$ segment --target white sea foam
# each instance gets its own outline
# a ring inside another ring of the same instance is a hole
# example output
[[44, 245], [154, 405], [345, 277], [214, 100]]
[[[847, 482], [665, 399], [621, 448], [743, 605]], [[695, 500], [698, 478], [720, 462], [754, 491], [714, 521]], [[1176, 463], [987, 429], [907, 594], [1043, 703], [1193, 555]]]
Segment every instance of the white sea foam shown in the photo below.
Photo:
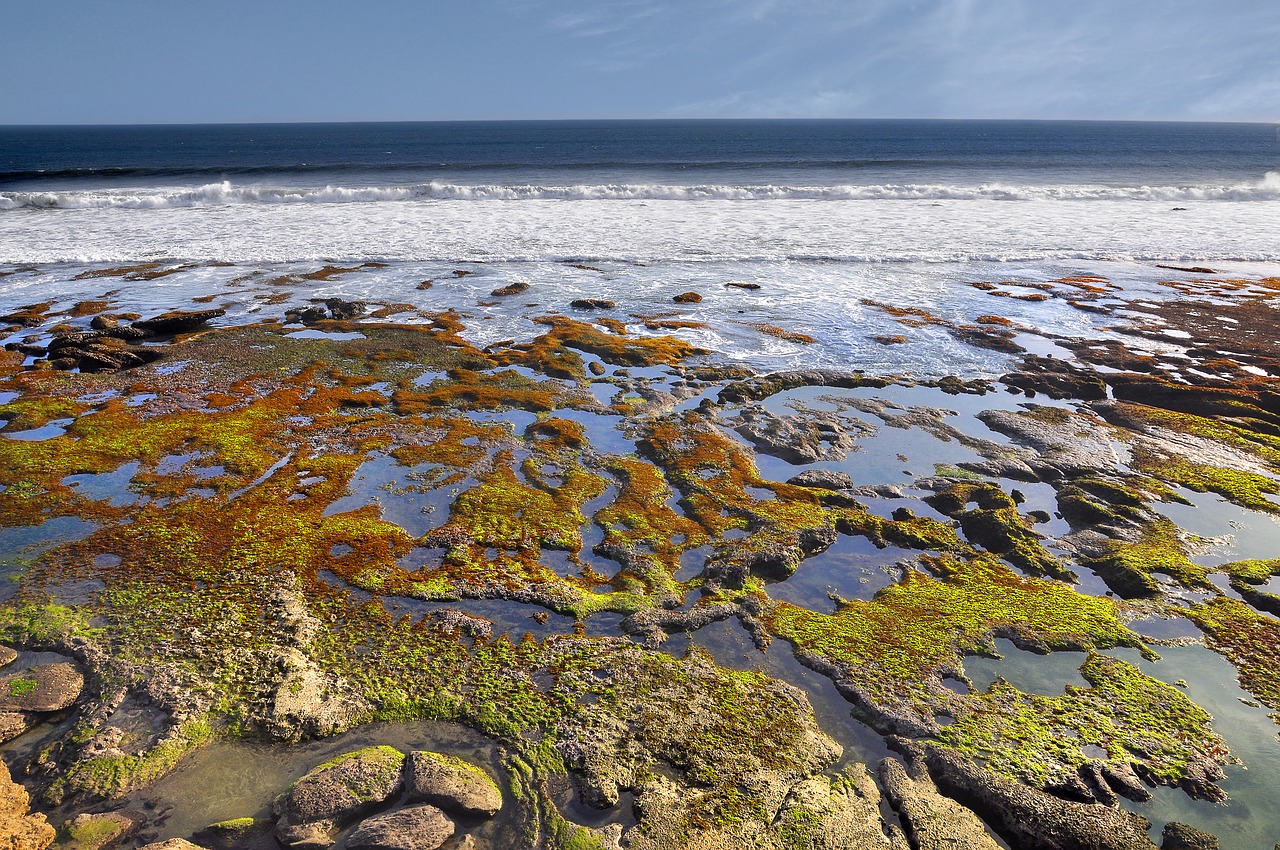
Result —
[[969, 186], [934, 184], [891, 184], [812, 186], [642, 183], [638, 184], [514, 185], [492, 184], [470, 185], [436, 182], [406, 186], [394, 186], [294, 188], [236, 184], [226, 181], [199, 186], [0, 193], [0, 210], [37, 209], [152, 209], [241, 204], [327, 204], [450, 200], [469, 201], [582, 200], [747, 201], [803, 200], [815, 201], [952, 200], [1032, 201], [1127, 201], [1176, 202], [1211, 201], [1280, 201], [1280, 172], [1269, 172], [1259, 181], [1229, 185], [1151, 186], [1112, 186], [1095, 184], [1013, 185], [990, 183]]

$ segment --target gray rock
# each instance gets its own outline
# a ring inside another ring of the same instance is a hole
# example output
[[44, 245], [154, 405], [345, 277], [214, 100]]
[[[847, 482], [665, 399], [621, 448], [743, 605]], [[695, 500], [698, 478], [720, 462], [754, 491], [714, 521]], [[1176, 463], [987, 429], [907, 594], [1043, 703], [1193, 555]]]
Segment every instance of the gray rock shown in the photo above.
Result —
[[406, 808], [365, 820], [347, 837], [346, 845], [349, 850], [436, 850], [454, 835], [455, 825], [440, 809], [429, 805]]
[[925, 755], [929, 773], [939, 790], [973, 810], [1019, 850], [1157, 850], [1146, 835], [1150, 824], [1145, 818], [1118, 808], [1068, 801], [1004, 778], [969, 761], [955, 753], [934, 745], [926, 745]]
[[325, 847], [332, 844], [333, 833], [343, 824], [385, 803], [400, 791], [405, 755], [391, 747], [379, 746], [348, 753], [316, 768], [301, 778], [277, 801], [276, 810], [280, 818], [276, 831], [277, 837], [286, 847], [301, 848]]
[[1162, 839], [1161, 850], [1219, 850], [1219, 841], [1214, 835], [1191, 826], [1177, 822], [1171, 822], [1166, 824], [1162, 832]]
[[873, 431], [873, 427], [859, 419], [827, 411], [802, 411], [792, 415], [777, 415], [757, 405], [741, 411], [739, 418], [741, 423], [735, 428], [736, 432], [752, 443], [759, 452], [775, 456], [794, 464], [806, 464], [824, 460], [841, 460], [857, 448], [857, 438]]
[[450, 755], [426, 751], [417, 751], [410, 754], [408, 762], [408, 801], [413, 802], [424, 802], [461, 814], [491, 817], [501, 809], [503, 801], [501, 791], [488, 773], [478, 766]]
[[910, 846], [899, 828], [885, 823], [880, 814], [880, 795], [875, 783], [863, 764], [852, 764], [835, 777], [817, 776], [798, 782], [791, 787], [772, 824], [773, 833], [783, 840], [782, 846], [795, 846], [784, 837], [795, 826], [808, 833], [809, 842], [801, 846], [822, 850], [909, 850]]
[[988, 835], [982, 822], [974, 813], [953, 800], [940, 794], [926, 775], [913, 779], [899, 762], [893, 759], [883, 759], [879, 766], [879, 774], [885, 793], [894, 809], [898, 812], [907, 835], [914, 850], [998, 850], [998, 844]]
[[831, 490], [836, 491], [849, 489], [854, 486], [853, 480], [848, 474], [832, 470], [810, 469], [790, 478], [786, 483], [798, 486]]
[[35, 667], [0, 679], [0, 711], [12, 712], [16, 711], [53, 712], [65, 709], [75, 702], [84, 686], [84, 678], [75, 665], [68, 663], [55, 663]]
[[329, 310], [331, 316], [336, 320], [351, 320], [364, 314], [367, 310], [367, 302], [359, 301], [349, 301], [339, 298], [330, 298], [325, 301], [325, 305]]

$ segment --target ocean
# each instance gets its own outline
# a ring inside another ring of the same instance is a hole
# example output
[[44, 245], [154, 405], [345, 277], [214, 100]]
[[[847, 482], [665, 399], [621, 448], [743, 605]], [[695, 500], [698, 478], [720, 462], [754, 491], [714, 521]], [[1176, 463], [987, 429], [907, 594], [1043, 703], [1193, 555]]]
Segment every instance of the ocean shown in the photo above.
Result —
[[[587, 294], [639, 310], [684, 289], [709, 289], [693, 313], [710, 328], [687, 334], [704, 346], [765, 369], [875, 358], [874, 366], [924, 374], [963, 368], [980, 375], [1000, 370], [1003, 359], [944, 340], [930, 353], [863, 345], [867, 335], [896, 327], [887, 317], [861, 309], [861, 298], [903, 300], [955, 320], [971, 312], [981, 293], [953, 284], [1009, 278], [1052, 279], [1077, 272], [1099, 274], [1137, 288], [1152, 281], [1154, 263], [1215, 264], [1243, 275], [1275, 274], [1280, 257], [1280, 142], [1275, 125], [975, 121], [596, 121], [0, 128], [0, 264], [40, 270], [0, 281], [0, 300], [10, 303], [94, 295], [76, 276], [104, 264], [152, 261], [205, 265], [119, 294], [122, 307], [140, 312], [173, 307], [259, 269], [265, 277], [332, 263], [383, 262], [384, 270], [318, 284], [303, 296], [389, 299], [431, 310], [481, 298], [504, 281], [531, 281], [548, 309]], [[1083, 333], [1089, 318], [1058, 304], [1007, 303], [1009, 318], [1065, 333]], [[806, 332], [820, 343], [803, 350], [782, 341], [765, 345], [733, 324], [744, 317]], [[534, 326], [498, 305], [473, 332], [480, 343], [528, 335]], [[263, 308], [252, 281], [220, 301], [233, 323]], [[486, 272], [425, 293], [416, 286], [450, 274], [459, 262]], [[730, 279], [766, 286], [750, 300], [722, 286]]]
[[[19, 314], [0, 337], [38, 367], [53, 337], [88, 327], [93, 316], [218, 308], [213, 326], [283, 321], [282, 339], [361, 339], [359, 329], [292, 323], [288, 314], [334, 298], [366, 301], [372, 320], [427, 324], [452, 309], [471, 343], [512, 351], [547, 330], [546, 313], [624, 322], [629, 335], [672, 334], [712, 353], [706, 362], [767, 370], [820, 367], [916, 378], [996, 378], [1014, 369], [1022, 352], [1083, 361], [1077, 342], [1108, 342], [1172, 376], [1235, 357], [1243, 374], [1273, 378], [1270, 358], [1227, 352], [1184, 352], [1192, 333], [1161, 316], [1161, 301], [1224, 305], [1273, 295], [1280, 272], [1280, 130], [1268, 124], [940, 121], [597, 121], [105, 127], [0, 127], [0, 315]], [[1218, 730], [1248, 767], [1230, 767], [1227, 807], [1158, 787], [1152, 801], [1131, 806], [1155, 823], [1183, 820], [1218, 832], [1228, 850], [1270, 847], [1274, 839], [1275, 727], [1263, 708], [1235, 684], [1236, 668], [1202, 646], [1161, 646], [1162, 663], [1127, 656], [1213, 712]], [[902, 506], [938, 518], [910, 482], [979, 457], [970, 444], [888, 413], [855, 455], [822, 463], [887, 491], [869, 500], [888, 517]], [[1274, 556], [1280, 519], [1187, 489], [1187, 505], [1152, 504], [1204, 543], [1197, 565]], [[987, 440], [1008, 441], [977, 418], [980, 410], [1022, 410], [1022, 395], [953, 396], [906, 380], [864, 397], [850, 390], [847, 408], [809, 386], [770, 401], [774, 413], [900, 411], [925, 401]], [[323, 515], [373, 505], [416, 538], [442, 520], [456, 491], [395, 486], [406, 469], [385, 454], [369, 458]], [[773, 664], [772, 673], [805, 685], [824, 722], [856, 758], [868, 758], [841, 693], [783, 650], [761, 655], [734, 622], [695, 633], [728, 664]], [[773, 597], [828, 611], [833, 591], [869, 598], [890, 579], [879, 547], [863, 540], [768, 588]], [[23, 514], [0, 533], [0, 577], [17, 575], [47, 548], [93, 533], [94, 526], [62, 515], [30, 527]], [[71, 473], [58, 481], [116, 509], [143, 510], [153, 470], [134, 461], [98, 475]], [[643, 402], [639, 388], [688, 386], [687, 372], [622, 368], [583, 385], [604, 405]], [[631, 418], [563, 408], [559, 414], [589, 424], [593, 451], [624, 456], [638, 451]], [[1015, 684], [1046, 676], [1059, 694], [1083, 658], [1064, 652], [1067, 677], [1040, 656], [1003, 647], [1004, 661], [986, 666]], [[205, 452], [163, 457], [154, 475], [225, 475]], [[119, 407], [167, 402], [140, 387], [81, 396], [76, 403]], [[1000, 480], [1031, 500], [1023, 510], [1049, 516], [1059, 505], [1050, 484]], [[55, 419], [10, 427], [12, 440], [45, 441], [62, 435], [73, 420]], [[531, 630], [526, 604], [489, 599], [476, 613]], [[0, 397], [4, 406], [59, 383], [24, 371]], [[150, 382], [201, 374], [178, 355], [145, 370]], [[767, 480], [788, 481], [796, 464], [760, 453], [756, 461]], [[299, 475], [292, 451], [225, 503], [274, 476]], [[469, 411], [524, 433], [535, 413]], [[1200, 634], [1188, 621], [1154, 619], [1152, 638]], [[1168, 612], [1210, 594], [1167, 585]], [[187, 812], [167, 827], [184, 836], [209, 821]], [[707, 553], [692, 548], [678, 581], [694, 578]], [[1070, 528], [1060, 515], [1042, 527], [1049, 547]], [[605, 314], [574, 310], [582, 297], [616, 302]], [[1129, 449], [1117, 437], [1115, 470], [1128, 474]], [[1082, 568], [1087, 594], [1108, 592], [1097, 576]], [[590, 627], [615, 630], [619, 618], [605, 611]], [[411, 380], [424, 387], [444, 377], [429, 369]], [[298, 493], [282, 509], [304, 511], [306, 494]], [[674, 409], [687, 410], [712, 397], [692, 395]], [[588, 524], [583, 532], [603, 541], [604, 525]], [[185, 498], [223, 497], [197, 486]], [[1094, 356], [1097, 373], [1118, 370]], [[558, 613], [548, 629], [572, 627]], [[1225, 307], [1217, 322], [1240, 324]]]

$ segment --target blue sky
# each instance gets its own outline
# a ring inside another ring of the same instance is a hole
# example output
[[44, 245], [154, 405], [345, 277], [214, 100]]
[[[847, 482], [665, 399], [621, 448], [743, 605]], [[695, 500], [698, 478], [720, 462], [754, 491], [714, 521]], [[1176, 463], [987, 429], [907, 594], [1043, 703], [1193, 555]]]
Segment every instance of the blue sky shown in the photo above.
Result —
[[3, 14], [6, 48], [0, 79], [0, 124], [661, 117], [884, 117], [1063, 118], [1278, 121], [1280, 115], [1280, 3], [1275, 0], [763, 0], [364, 0], [360, 3], [331, 0], [113, 0], [7, 0]]

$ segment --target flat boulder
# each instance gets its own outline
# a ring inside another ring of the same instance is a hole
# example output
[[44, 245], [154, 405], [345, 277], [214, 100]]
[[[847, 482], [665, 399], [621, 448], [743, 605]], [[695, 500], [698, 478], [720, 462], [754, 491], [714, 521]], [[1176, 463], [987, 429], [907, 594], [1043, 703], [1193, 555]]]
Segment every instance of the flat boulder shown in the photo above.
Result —
[[571, 308], [583, 310], [610, 309], [616, 307], [615, 302], [603, 299], [588, 298], [573, 300], [570, 304]]
[[787, 484], [812, 488], [831, 490], [835, 491], [840, 490], [851, 489], [854, 485], [852, 478], [847, 474], [839, 471], [818, 469], [809, 469], [787, 480]]
[[282, 846], [295, 848], [313, 848], [326, 847], [333, 843], [333, 834], [344, 824], [385, 803], [397, 794], [401, 787], [404, 754], [390, 746], [376, 746], [344, 754], [314, 769], [297, 781], [275, 804], [279, 819], [275, 833]]
[[673, 297], [673, 302], [682, 304], [689, 303], [697, 303], [703, 300], [702, 296], [696, 292], [691, 291], [679, 294]]
[[437, 807], [429, 805], [406, 808], [367, 819], [358, 825], [347, 838], [346, 847], [350, 850], [436, 850], [454, 835], [455, 827], [454, 822]]
[[69, 663], [56, 663], [37, 666], [0, 679], [0, 712], [55, 712], [73, 705], [84, 687], [84, 678], [76, 667]]
[[429, 751], [415, 751], [409, 757], [408, 766], [409, 802], [427, 802], [455, 813], [491, 817], [501, 809], [503, 801], [501, 791], [488, 773], [478, 766], [453, 756]]
[[165, 336], [194, 330], [212, 319], [225, 315], [226, 310], [220, 309], [193, 311], [171, 311], [152, 318], [133, 322], [131, 326], [152, 335]]

